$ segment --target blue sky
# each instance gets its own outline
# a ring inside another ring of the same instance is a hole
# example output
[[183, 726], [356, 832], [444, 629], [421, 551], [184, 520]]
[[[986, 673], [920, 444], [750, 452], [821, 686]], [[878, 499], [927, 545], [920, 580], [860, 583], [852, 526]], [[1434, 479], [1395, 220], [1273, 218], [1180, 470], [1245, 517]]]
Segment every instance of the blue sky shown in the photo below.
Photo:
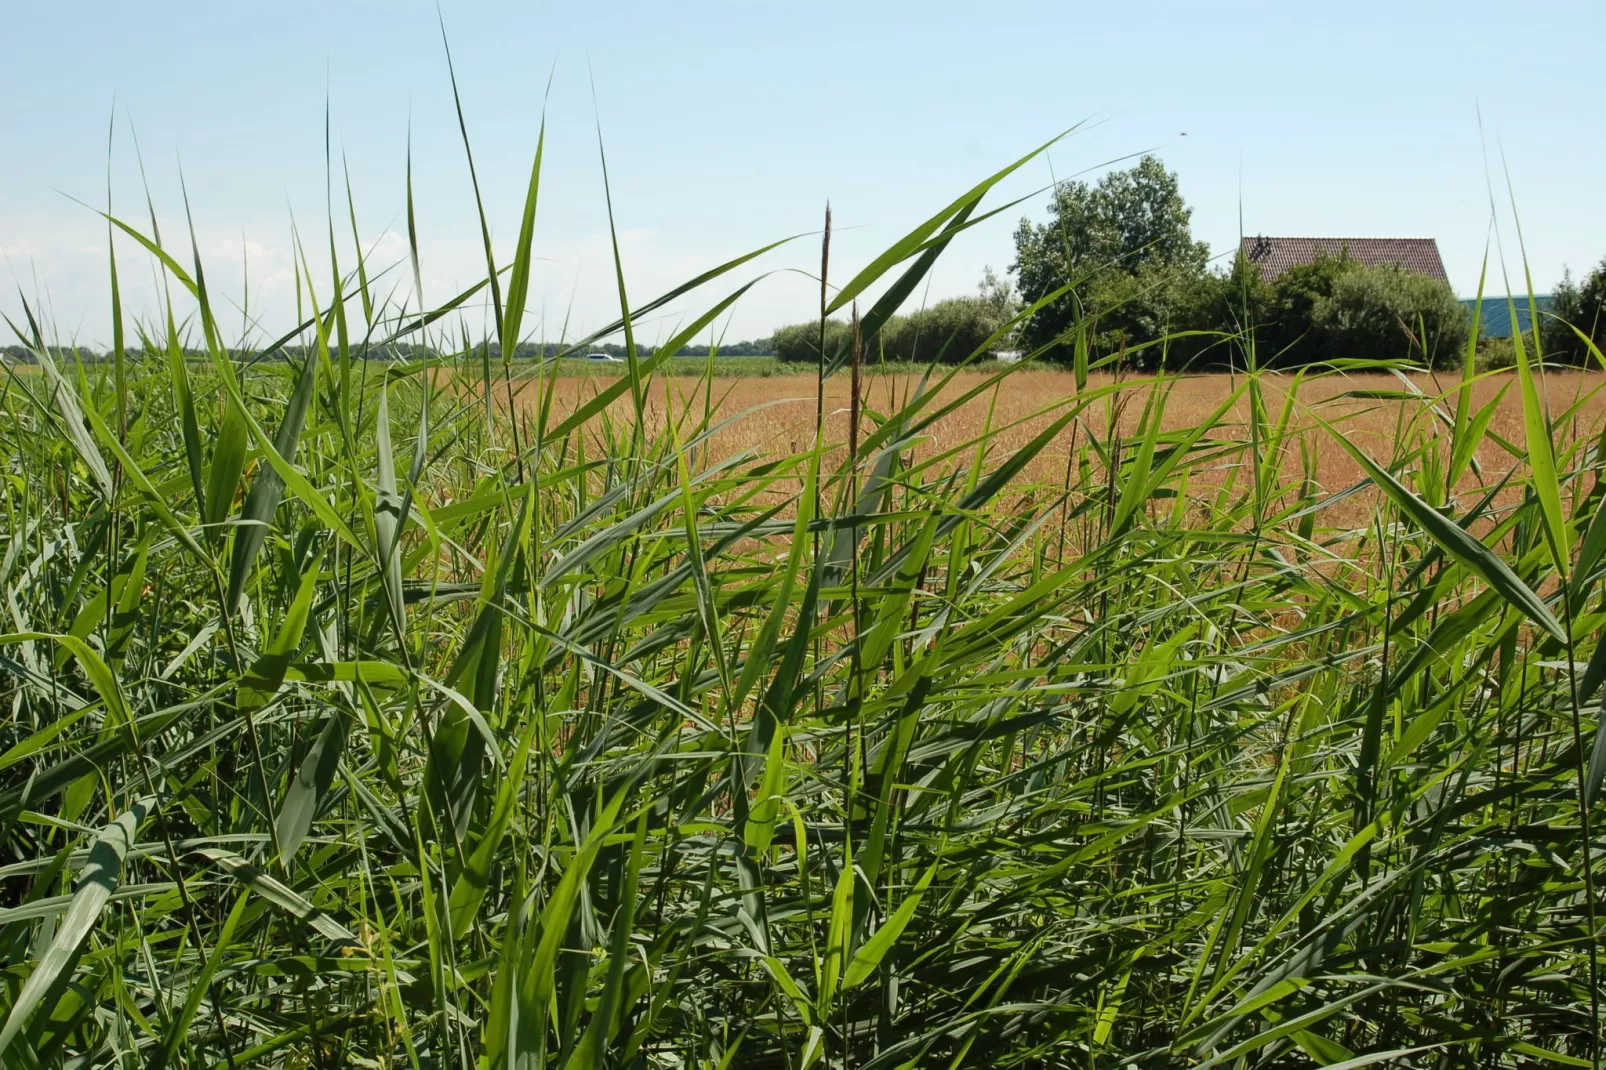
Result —
[[[1606, 33], [1606, 4], [1370, 3], [741, 3], [442, 3], [496, 247], [512, 245], [549, 73], [553, 75], [537, 254], [542, 256], [527, 333], [556, 336], [567, 314], [571, 335], [617, 315], [595, 128], [601, 121], [630, 296], [642, 302], [703, 268], [787, 234], [816, 229], [827, 197], [835, 209], [834, 271], [840, 279], [973, 182], [1072, 124], [1089, 124], [1008, 184], [1004, 197], [1149, 149], [1179, 173], [1198, 236], [1222, 253], [1243, 233], [1434, 235], [1458, 291], [1472, 292], [1489, 231], [1492, 178], [1509, 261], [1521, 286], [1503, 168], [1509, 167], [1536, 287], [1548, 290], [1566, 265], [1585, 270], [1606, 255], [1606, 205], [1598, 194], [1606, 153], [1595, 52]], [[104, 224], [62, 194], [104, 201], [108, 115], [117, 107], [112, 186], [119, 215], [145, 217], [130, 128], [137, 133], [167, 242], [182, 238], [181, 167], [208, 273], [226, 299], [239, 303], [248, 266], [251, 311], [272, 331], [294, 315], [290, 229], [294, 217], [318, 273], [325, 243], [324, 108], [328, 97], [335, 150], [348, 158], [362, 232], [386, 264], [403, 255], [405, 150], [410, 120], [426, 299], [440, 299], [484, 269], [434, 6], [412, 0], [140, 5], [86, 1], [12, 6], [6, 16], [7, 62], [0, 66], [0, 242], [6, 313], [19, 308], [16, 290], [40, 296], [59, 332], [99, 346], [109, 337]], [[955, 244], [932, 277], [929, 298], [973, 291], [984, 266], [1006, 267], [1019, 214], [1042, 215], [1042, 197]], [[729, 338], [748, 338], [811, 314], [816, 284], [784, 270], [760, 283], [728, 322]], [[131, 312], [149, 314], [157, 291], [131, 245], [118, 244]], [[817, 268], [817, 239], [807, 238], [766, 257], [757, 269]], [[723, 294], [681, 304], [642, 328], [647, 341]]]

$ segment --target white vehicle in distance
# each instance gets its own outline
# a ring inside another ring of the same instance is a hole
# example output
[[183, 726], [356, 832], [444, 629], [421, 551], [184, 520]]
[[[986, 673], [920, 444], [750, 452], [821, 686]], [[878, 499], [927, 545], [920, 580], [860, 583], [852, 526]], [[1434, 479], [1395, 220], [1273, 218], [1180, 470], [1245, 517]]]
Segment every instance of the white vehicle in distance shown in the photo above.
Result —
[[587, 355], [585, 359], [591, 362], [602, 362], [613, 363], [622, 362], [621, 358], [608, 354], [599, 352], [595, 352]]

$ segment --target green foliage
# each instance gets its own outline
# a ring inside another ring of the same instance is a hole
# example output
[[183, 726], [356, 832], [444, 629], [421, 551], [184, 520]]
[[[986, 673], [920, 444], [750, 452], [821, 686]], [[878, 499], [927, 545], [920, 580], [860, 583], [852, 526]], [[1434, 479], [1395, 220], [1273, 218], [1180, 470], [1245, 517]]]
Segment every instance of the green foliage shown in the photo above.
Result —
[[[777, 329], [771, 337], [776, 357], [784, 363], [805, 364], [818, 364], [821, 358], [821, 333], [818, 321], [784, 326]], [[827, 359], [840, 350], [847, 344], [851, 334], [850, 325], [840, 320], [832, 319], [827, 321], [824, 336], [824, 353]]]
[[978, 294], [986, 308], [987, 314], [993, 322], [1000, 325], [1009, 321], [1020, 311], [1021, 305], [1020, 297], [1013, 284], [1006, 279], [998, 276], [991, 266], [985, 266], [983, 272], [983, 276], [978, 285]]
[[1293, 266], [1268, 286], [1262, 283], [1259, 292], [1263, 302], [1258, 310], [1256, 344], [1263, 358], [1280, 366], [1304, 365], [1332, 359], [1334, 352], [1316, 326], [1317, 307], [1331, 298], [1339, 277], [1358, 266], [1345, 253], [1336, 258], [1322, 253], [1312, 263]]
[[[698, 344], [687, 343], [678, 347], [674, 355], [680, 357], [708, 357], [711, 348], [718, 357], [754, 357], [774, 355], [776, 351], [771, 337], [762, 339]], [[572, 343], [565, 345], [554, 343], [522, 343], [515, 349], [515, 359], [524, 360], [553, 355], [573, 348]], [[626, 346], [616, 342], [591, 343], [583, 348], [587, 353], [599, 352], [618, 357], [626, 356]], [[638, 353], [643, 356], [652, 356], [658, 352], [658, 348], [649, 344], [638, 345]], [[499, 355], [493, 344], [493, 353]]]
[[[15, 1067], [720, 1068], [1327, 1066], [1579, 1066], [1598, 1049], [1597, 789], [1606, 767], [1600, 708], [1606, 501], [1593, 485], [1600, 431], [1581, 409], [1548, 416], [1524, 361], [1520, 442], [1488, 432], [1491, 413], [1395, 390], [1391, 442], [1267, 413], [1274, 388], [1288, 413], [1310, 411], [1309, 378], [1249, 374], [1209, 413], [1184, 398], [1187, 379], [1128, 377], [1006, 408], [1012, 367], [970, 387], [950, 376], [861, 409], [860, 436], [776, 450], [772, 416], [722, 411], [713, 379], [661, 381], [683, 336], [564, 403], [550, 365], [528, 366], [520, 395], [483, 360], [367, 304], [358, 331], [327, 312], [296, 341], [309, 360], [239, 361], [217, 340], [202, 366], [158, 356], [84, 368], [36, 337], [35, 362], [0, 385], [0, 582], [11, 627], [0, 642], [0, 1046]], [[1345, 450], [1376, 493], [1337, 493], [1316, 458]], [[205, 290], [163, 253], [175, 299], [215, 324]], [[925, 314], [931, 335], [977, 316], [961, 305]], [[1228, 301], [1248, 283], [1226, 274], [1202, 300]], [[975, 209], [986, 188], [937, 216], [933, 229]], [[1497, 458], [1508, 481], [1485, 486], [1478, 455]], [[686, 329], [699, 332], [730, 307], [722, 297]], [[989, 413], [984, 424], [953, 416], [966, 398]], [[353, 367], [364, 335], [385, 362]]]
[[1468, 313], [1446, 283], [1391, 266], [1371, 268], [1351, 264], [1332, 277], [1330, 293], [1315, 300], [1310, 311], [1312, 353], [1310, 359], [1414, 359], [1431, 367], [1456, 366], [1464, 355], [1470, 323]]
[[[1109, 172], [1093, 186], [1080, 180], [1057, 184], [1045, 223], [1022, 219], [1015, 233], [1016, 257], [1009, 270], [1015, 275], [1022, 300], [1031, 304], [1072, 283], [1079, 287], [1036, 313], [1024, 330], [1024, 343], [1032, 349], [1055, 344], [1082, 316], [1099, 319], [1105, 336], [1137, 344], [1150, 341], [1171, 324], [1170, 316], [1179, 309], [1191, 307], [1193, 289], [1204, 272], [1209, 249], [1190, 235], [1191, 210], [1182, 198], [1177, 177], [1155, 156], [1146, 156], [1131, 169]], [[1126, 302], [1136, 298], [1143, 307], [1128, 310]], [[1182, 292], [1176, 295], [1161, 292], [1174, 287]]]
[[1093, 350], [1097, 355], [1128, 351], [1128, 362], [1140, 368], [1197, 368], [1209, 364], [1223, 348], [1215, 309], [1228, 303], [1229, 280], [1217, 273], [1180, 271], [1167, 265], [1149, 264], [1133, 272], [1108, 272], [1095, 277], [1085, 289]]
[[1256, 267], [1234, 265], [1235, 278], [1223, 278], [1221, 292], [1204, 318], [1216, 330], [1238, 335], [1252, 324], [1257, 363], [1263, 367], [1292, 368], [1347, 359], [1429, 361], [1434, 367], [1458, 365], [1464, 352], [1470, 323], [1467, 312], [1446, 284], [1390, 266], [1369, 268], [1341, 254], [1337, 257], [1322, 255], [1312, 262], [1290, 268], [1269, 285], [1262, 281]]
[[1435, 363], [1454, 362], [1466, 336], [1465, 315], [1445, 285], [1396, 270], [1368, 270], [1344, 257], [1324, 257], [1292, 269], [1267, 285], [1254, 266], [1237, 257], [1226, 271], [1206, 271], [1208, 250], [1190, 237], [1191, 212], [1181, 195], [1177, 178], [1152, 156], [1131, 169], [1109, 173], [1095, 185], [1069, 181], [1056, 187], [1045, 223], [1022, 220], [1015, 234], [1016, 259], [1012, 266], [1024, 301], [1033, 302], [1072, 287], [1034, 315], [1022, 333], [1028, 347], [1050, 347], [1051, 358], [1070, 360], [1075, 331], [1085, 331], [1094, 356], [1122, 353], [1137, 367], [1201, 368], [1253, 359], [1266, 366], [1308, 365], [1344, 358], [1411, 358]]
[[[1482, 338], [1477, 345], [1477, 366], [1482, 370], [1494, 371], [1514, 368], [1516, 363], [1515, 341], [1509, 337]], [[1532, 332], [1524, 332], [1524, 343], [1531, 353], [1536, 351], [1534, 347], [1536, 340]], [[1546, 354], [1548, 359], [1551, 355], [1547, 347]]]
[[[980, 296], [949, 298], [909, 314], [890, 316], [864, 353], [866, 363], [955, 364], [975, 356], [1014, 313], [1008, 298], [995, 291]], [[816, 364], [820, 357], [820, 329], [817, 321], [781, 327], [772, 337], [777, 356], [782, 362]], [[828, 360], [846, 348], [851, 340], [850, 324], [833, 318], [826, 323], [825, 353]], [[1001, 340], [992, 348], [1003, 348], [1006, 343]]]
[[1541, 313], [1541, 334], [1546, 359], [1577, 366], [1599, 366], [1599, 360], [1591, 354], [1589, 343], [1579, 336], [1581, 332], [1598, 350], [1606, 345], [1606, 258], [1578, 283], [1568, 270], [1554, 290], [1552, 307], [1549, 314]]
[[[500, 362], [501, 348], [498, 342], [490, 340], [465, 348], [460, 345], [430, 346], [396, 342], [382, 346], [358, 346], [353, 348], [352, 359], [375, 360], [450, 360], [462, 358], [467, 351], [477, 356], [483, 351], [495, 362]], [[680, 345], [673, 354], [678, 357], [708, 357], [711, 348], [719, 358], [766, 357], [775, 355], [773, 340], [767, 337], [751, 340]], [[577, 351], [576, 342], [521, 342], [514, 348], [513, 360], [520, 362], [551, 360], [561, 354], [574, 355]], [[288, 359], [298, 363], [317, 352], [303, 345], [287, 345], [267, 354], [249, 351], [227, 352], [232, 359]], [[25, 345], [0, 347], [0, 360], [20, 364], [35, 364], [35, 355]], [[627, 349], [621, 342], [592, 342], [579, 348], [584, 354], [599, 353], [624, 359]], [[112, 360], [111, 353], [79, 345], [73, 350], [74, 358], [87, 363]], [[178, 348], [187, 363], [210, 361], [209, 350], [181, 343]], [[129, 349], [125, 355], [129, 359], [137, 361], [152, 356], [140, 349]], [[657, 354], [657, 347], [645, 343], [636, 349], [643, 357]]]
[[950, 298], [914, 312], [883, 328], [876, 359], [895, 362], [956, 364], [976, 354], [1004, 324], [1011, 313], [1009, 307], [995, 295]]
[[[663, 363], [656, 371], [659, 376], [681, 378], [700, 378], [711, 373], [715, 378], [762, 377], [797, 374], [797, 369], [772, 356], [726, 356], [722, 353], [710, 363], [706, 356], [673, 359]], [[536, 380], [552, 377], [616, 377], [629, 374], [627, 363], [622, 359], [606, 362], [568, 358], [541, 363], [540, 367], [515, 365], [512, 375], [524, 381]]]
[[1268, 348], [1264, 340], [1271, 317], [1272, 289], [1264, 282], [1259, 267], [1235, 254], [1228, 269], [1210, 272], [1196, 312], [1196, 326], [1203, 331], [1215, 332], [1216, 338], [1203, 355], [1200, 364], [1204, 366], [1234, 365], [1240, 367], [1249, 366], [1248, 349], [1251, 343], [1258, 347], [1259, 359], [1264, 361]]

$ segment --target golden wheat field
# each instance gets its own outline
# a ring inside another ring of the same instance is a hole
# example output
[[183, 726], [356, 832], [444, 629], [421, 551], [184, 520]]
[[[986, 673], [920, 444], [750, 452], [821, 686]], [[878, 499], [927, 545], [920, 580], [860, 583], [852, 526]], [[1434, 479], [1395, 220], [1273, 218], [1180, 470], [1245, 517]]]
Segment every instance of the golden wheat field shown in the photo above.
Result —
[[[1454, 411], [1457, 374], [1373, 374], [1296, 377], [1291, 374], [1262, 374], [1267, 420], [1276, 425], [1293, 390], [1289, 427], [1301, 430], [1321, 489], [1332, 494], [1361, 480], [1360, 466], [1330, 439], [1337, 431], [1384, 463], [1410, 430], [1448, 434], [1439, 418]], [[817, 407], [815, 376], [807, 375], [720, 379], [660, 378], [652, 384], [646, 406], [649, 425], [662, 426], [664, 412], [709, 406], [729, 421], [710, 442], [706, 456], [718, 460], [740, 453], [785, 457], [809, 446]], [[989, 458], [996, 460], [1027, 442], [1077, 397], [1074, 376], [1056, 369], [1019, 370], [1000, 379], [987, 372], [960, 372], [939, 390], [927, 411], [983, 386], [977, 394], [932, 423], [918, 452], [926, 457], [953, 451], [956, 463], [969, 464], [974, 453], [966, 447], [987, 435]], [[1089, 405], [1052, 446], [1034, 458], [1018, 479], [1022, 490], [1062, 483], [1069, 452], [1089, 434], [1104, 438], [1112, 421], [1127, 435], [1136, 430], [1156, 379], [1133, 375]], [[1233, 394], [1244, 382], [1242, 375], [1218, 373], [1165, 378], [1162, 426], [1167, 430], [1196, 427], [1221, 412], [1213, 439], [1248, 439], [1250, 416], [1248, 393]], [[1469, 474], [1461, 490], [1471, 493], [1522, 466], [1523, 415], [1513, 372], [1483, 375], [1474, 385], [1474, 409], [1501, 397], [1477, 456], [1483, 472]], [[1561, 441], [1599, 434], [1606, 421], [1606, 373], [1550, 371], [1541, 384]], [[865, 375], [860, 386], [866, 433], [876, 413], [896, 410], [920, 389], [920, 377], [912, 374]], [[851, 387], [846, 373], [826, 379], [824, 400], [827, 442], [846, 441]], [[560, 377], [553, 385], [553, 409], [566, 413], [596, 394], [613, 376]], [[1367, 497], [1359, 496], [1330, 508], [1324, 521], [1341, 526], [1370, 514]], [[1220, 483], [1247, 456], [1241, 451], [1220, 464], [1191, 471], [1193, 485]], [[1297, 445], [1284, 448], [1280, 458], [1290, 481], [1301, 479], [1305, 462]], [[540, 383], [526, 383], [519, 404], [528, 409], [539, 396]], [[1086, 389], [1096, 392], [1117, 382], [1108, 375], [1093, 375]], [[612, 405], [617, 417], [629, 419], [628, 395]]]

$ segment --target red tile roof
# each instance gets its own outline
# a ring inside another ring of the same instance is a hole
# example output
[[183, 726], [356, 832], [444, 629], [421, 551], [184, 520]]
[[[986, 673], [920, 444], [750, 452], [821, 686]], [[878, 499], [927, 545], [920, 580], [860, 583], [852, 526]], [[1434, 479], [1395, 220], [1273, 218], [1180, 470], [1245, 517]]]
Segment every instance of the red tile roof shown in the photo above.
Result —
[[1272, 237], [1258, 236], [1242, 238], [1241, 251], [1244, 256], [1259, 267], [1263, 280], [1271, 282], [1292, 268], [1314, 262], [1320, 254], [1336, 258], [1347, 253], [1349, 258], [1369, 267], [1395, 265], [1406, 271], [1449, 282], [1434, 238], [1412, 238]]

